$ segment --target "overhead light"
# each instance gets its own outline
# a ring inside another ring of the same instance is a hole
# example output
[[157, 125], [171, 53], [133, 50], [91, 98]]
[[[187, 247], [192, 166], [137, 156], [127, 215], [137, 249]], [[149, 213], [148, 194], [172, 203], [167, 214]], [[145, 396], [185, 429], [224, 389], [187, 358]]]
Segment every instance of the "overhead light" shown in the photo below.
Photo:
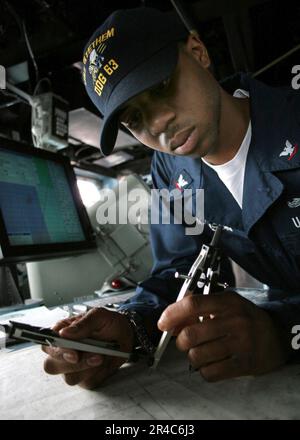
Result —
[[[98, 116], [92, 113], [88, 110], [84, 108], [79, 108], [69, 112], [69, 135], [85, 144], [95, 147], [99, 149], [100, 135], [101, 128], [103, 123], [102, 119]], [[126, 147], [134, 145], [141, 145], [136, 139], [123, 132], [122, 130], [119, 130], [118, 136], [116, 141], [115, 150]]]
[[104, 157], [93, 162], [94, 165], [99, 165], [106, 168], [111, 168], [116, 166], [134, 159], [134, 157], [128, 153], [124, 151], [119, 151], [119, 152], [112, 154], [107, 157]]
[[28, 63], [27, 61], [14, 65], [6, 68], [7, 78], [9, 82], [15, 85], [25, 82], [29, 80]]

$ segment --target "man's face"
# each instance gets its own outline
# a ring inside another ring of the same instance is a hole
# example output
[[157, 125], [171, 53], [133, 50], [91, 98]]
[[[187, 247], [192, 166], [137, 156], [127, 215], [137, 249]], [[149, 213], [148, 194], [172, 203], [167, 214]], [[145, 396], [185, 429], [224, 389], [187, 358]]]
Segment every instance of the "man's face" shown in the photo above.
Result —
[[203, 157], [216, 151], [218, 147], [220, 116], [220, 90], [217, 83], [202, 62], [198, 53], [186, 46], [180, 48], [178, 64], [171, 77], [157, 86], [142, 93], [128, 102], [121, 114], [120, 121], [141, 143], [153, 149], [166, 153], [180, 156]]

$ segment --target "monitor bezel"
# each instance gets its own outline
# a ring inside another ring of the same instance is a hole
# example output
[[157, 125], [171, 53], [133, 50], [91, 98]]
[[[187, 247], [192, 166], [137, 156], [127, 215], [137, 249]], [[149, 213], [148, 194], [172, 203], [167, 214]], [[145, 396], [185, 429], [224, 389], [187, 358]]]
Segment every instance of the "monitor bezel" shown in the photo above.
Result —
[[69, 184], [82, 229], [85, 237], [85, 241], [41, 244], [14, 246], [10, 244], [2, 213], [0, 207], [0, 240], [2, 255], [2, 259], [0, 256], [0, 264], [8, 262], [24, 262], [35, 261], [71, 255], [85, 252], [96, 248], [96, 242], [94, 233], [86, 210], [81, 198], [76, 182], [76, 176], [71, 164], [69, 158], [61, 154], [35, 148], [27, 144], [6, 139], [0, 137], [0, 149], [5, 149], [9, 151], [14, 151], [26, 155], [48, 160], [53, 161], [63, 166], [67, 180]]

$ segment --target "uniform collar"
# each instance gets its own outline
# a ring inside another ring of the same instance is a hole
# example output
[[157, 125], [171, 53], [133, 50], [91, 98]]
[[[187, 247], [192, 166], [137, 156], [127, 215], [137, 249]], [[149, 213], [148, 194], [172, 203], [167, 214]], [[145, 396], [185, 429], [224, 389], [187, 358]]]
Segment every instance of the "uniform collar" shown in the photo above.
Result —
[[250, 93], [250, 110], [252, 125], [252, 137], [246, 164], [242, 213], [243, 217], [244, 230], [248, 234], [253, 225], [260, 219], [267, 210], [279, 197], [283, 193], [284, 186], [275, 173], [300, 167], [300, 148], [299, 111], [292, 112], [291, 103], [297, 99], [294, 91], [289, 88], [272, 88], [248, 77], [243, 77], [242, 82]]
[[[252, 126], [252, 131], [251, 152], [255, 157], [255, 159], [261, 169], [266, 172], [271, 172], [282, 171], [299, 167], [300, 165], [300, 134], [299, 130], [300, 116], [300, 98], [292, 88], [273, 88], [253, 79], [246, 75], [241, 75], [241, 83], [245, 89], [249, 91], [250, 95], [250, 110]], [[296, 148], [294, 155], [289, 154], [283, 155], [288, 144], [289, 150]]]
[[[283, 191], [283, 185], [274, 173], [300, 167], [300, 99], [291, 88], [273, 88], [253, 79], [247, 75], [240, 75], [240, 87], [250, 92], [250, 111], [252, 127], [252, 137], [246, 164], [242, 213], [235, 200], [213, 170], [206, 166], [200, 159], [180, 158], [176, 157], [175, 174], [184, 169], [188, 170], [193, 180], [192, 184], [193, 188], [203, 188], [205, 192], [205, 217], [208, 222], [222, 224], [236, 229], [243, 230], [248, 234], [253, 225], [258, 221], [272, 204], [276, 201]], [[290, 149], [299, 146], [295, 154], [284, 155], [287, 144]]]

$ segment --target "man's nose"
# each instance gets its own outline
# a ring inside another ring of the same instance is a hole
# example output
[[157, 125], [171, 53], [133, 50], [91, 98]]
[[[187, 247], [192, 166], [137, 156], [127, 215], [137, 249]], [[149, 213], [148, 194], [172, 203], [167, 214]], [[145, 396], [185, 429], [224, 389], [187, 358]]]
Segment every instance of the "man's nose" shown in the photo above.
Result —
[[148, 106], [145, 110], [145, 116], [149, 131], [152, 136], [156, 137], [163, 133], [167, 131], [168, 126], [175, 118], [175, 114], [173, 110], [169, 107], [163, 104], [157, 104], [159, 103]]

